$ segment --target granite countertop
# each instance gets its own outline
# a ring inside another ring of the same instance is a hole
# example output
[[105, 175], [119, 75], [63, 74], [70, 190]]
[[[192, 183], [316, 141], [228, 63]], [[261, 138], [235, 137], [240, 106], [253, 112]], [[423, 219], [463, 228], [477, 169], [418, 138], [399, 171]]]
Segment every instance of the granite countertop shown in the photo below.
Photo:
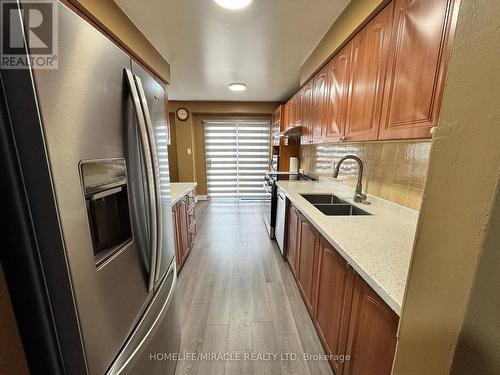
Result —
[[176, 183], [171, 183], [171, 196], [172, 206], [176, 203], [197, 186], [197, 182], [178, 182]]
[[[288, 198], [358, 273], [398, 315], [400, 315], [407, 277], [413, 246], [419, 212], [370, 195], [368, 197], [369, 204], [353, 203], [354, 188], [335, 182], [291, 181], [278, 181], [277, 184]], [[330, 193], [369, 212], [372, 216], [327, 216], [322, 213], [300, 195], [301, 194], [313, 194]]]

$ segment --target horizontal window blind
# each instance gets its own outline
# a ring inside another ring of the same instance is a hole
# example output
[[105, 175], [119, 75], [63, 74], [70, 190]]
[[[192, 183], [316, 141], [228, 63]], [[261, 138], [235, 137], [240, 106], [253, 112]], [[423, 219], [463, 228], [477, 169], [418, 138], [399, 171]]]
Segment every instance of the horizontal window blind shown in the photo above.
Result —
[[266, 121], [204, 121], [207, 180], [208, 196], [212, 198], [244, 198], [253, 199], [266, 198], [267, 194], [263, 188], [263, 177], [268, 168], [270, 141], [270, 123]]

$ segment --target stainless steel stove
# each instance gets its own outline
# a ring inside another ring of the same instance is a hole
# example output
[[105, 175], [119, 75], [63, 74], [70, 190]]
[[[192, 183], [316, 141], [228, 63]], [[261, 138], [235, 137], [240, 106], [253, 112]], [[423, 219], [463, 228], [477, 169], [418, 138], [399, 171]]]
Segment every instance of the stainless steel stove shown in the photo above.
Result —
[[264, 217], [264, 221], [268, 232], [271, 239], [274, 239], [275, 235], [276, 218], [277, 200], [278, 199], [276, 182], [279, 180], [300, 179], [305, 179], [304, 176], [298, 173], [286, 172], [269, 171], [265, 173], [264, 182], [264, 189], [270, 194], [270, 198], [268, 201], [268, 208], [265, 212]]

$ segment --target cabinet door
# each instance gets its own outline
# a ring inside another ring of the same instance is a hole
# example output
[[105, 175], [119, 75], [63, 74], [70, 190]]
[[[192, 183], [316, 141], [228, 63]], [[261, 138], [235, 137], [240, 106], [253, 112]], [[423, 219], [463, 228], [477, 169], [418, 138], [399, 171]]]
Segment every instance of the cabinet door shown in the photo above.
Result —
[[326, 107], [326, 120], [323, 131], [326, 142], [337, 142], [344, 136], [345, 128], [347, 99], [349, 82], [349, 73], [352, 49], [352, 44], [348, 43], [332, 60], [328, 66], [328, 93]]
[[306, 144], [311, 143], [312, 139], [312, 110], [313, 88], [313, 84], [312, 79], [304, 86], [300, 92], [301, 123], [302, 129], [301, 143]]
[[298, 225], [298, 214], [296, 208], [293, 206], [291, 204], [288, 210], [286, 237], [287, 259], [290, 267], [295, 277], [297, 277], [297, 247]]
[[300, 126], [302, 122], [303, 115], [302, 114], [302, 108], [300, 104], [300, 96], [296, 94], [293, 99], [295, 110], [294, 126]]
[[353, 296], [350, 317], [350, 322], [347, 352], [352, 358], [344, 364], [344, 375], [390, 375], [396, 346], [396, 337], [399, 318], [375, 292], [368, 284], [357, 275], [355, 275]]
[[444, 86], [444, 79], [449, 52], [449, 32], [452, 21], [452, 0], [395, 0], [395, 14], [392, 29], [391, 43], [384, 103], [383, 118], [379, 138], [384, 139], [419, 138], [427, 138], [431, 136], [429, 129], [436, 124]]
[[317, 73], [313, 79], [313, 88], [312, 113], [311, 130], [312, 128], [311, 141], [313, 143], [318, 143], [322, 141], [323, 137], [323, 130], [326, 126], [326, 111], [328, 95], [328, 66], [327, 66]]
[[181, 242], [181, 247], [182, 261], [183, 263], [188, 253], [189, 247], [189, 241], [188, 234], [189, 236], [188, 230], [189, 230], [188, 226], [187, 211], [187, 197], [184, 197], [179, 204], [179, 234]]
[[177, 205], [176, 205], [172, 207], [172, 214], [174, 234], [175, 254], [177, 272], [179, 272], [181, 265], [182, 254], [181, 253], [181, 247], [178, 229], [178, 212]]
[[[349, 265], [337, 251], [325, 240], [321, 239], [320, 248], [318, 256], [317, 288], [316, 297], [316, 314], [315, 319], [318, 332], [325, 346], [328, 353], [333, 355], [345, 353], [349, 321], [349, 316], [352, 297], [354, 273]], [[331, 360], [331, 364], [336, 374], [342, 374], [343, 362]]]
[[382, 104], [382, 99], [387, 59], [390, 37], [390, 21], [392, 16], [393, 2], [386, 7], [356, 35], [352, 42], [352, 62], [350, 72], [350, 82], [347, 108], [346, 135], [348, 141], [365, 140], [377, 140]]
[[314, 275], [315, 267], [316, 255], [319, 243], [319, 232], [307, 221], [303, 215], [299, 213], [298, 216], [299, 237], [298, 244], [298, 275], [299, 286], [305, 301], [307, 307], [313, 316], [314, 314], [314, 309], [313, 298], [315, 291], [315, 279]]

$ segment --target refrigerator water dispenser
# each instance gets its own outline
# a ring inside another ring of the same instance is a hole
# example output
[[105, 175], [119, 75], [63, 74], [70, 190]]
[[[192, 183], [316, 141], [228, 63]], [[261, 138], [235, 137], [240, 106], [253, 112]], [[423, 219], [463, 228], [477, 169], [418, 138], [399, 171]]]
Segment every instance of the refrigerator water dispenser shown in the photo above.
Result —
[[110, 160], [86, 161], [80, 163], [80, 170], [86, 204], [87, 214], [95, 259], [98, 266], [108, 259], [125, 245], [132, 240], [132, 236], [129, 205], [127, 189], [126, 167], [124, 159], [108, 159]]

